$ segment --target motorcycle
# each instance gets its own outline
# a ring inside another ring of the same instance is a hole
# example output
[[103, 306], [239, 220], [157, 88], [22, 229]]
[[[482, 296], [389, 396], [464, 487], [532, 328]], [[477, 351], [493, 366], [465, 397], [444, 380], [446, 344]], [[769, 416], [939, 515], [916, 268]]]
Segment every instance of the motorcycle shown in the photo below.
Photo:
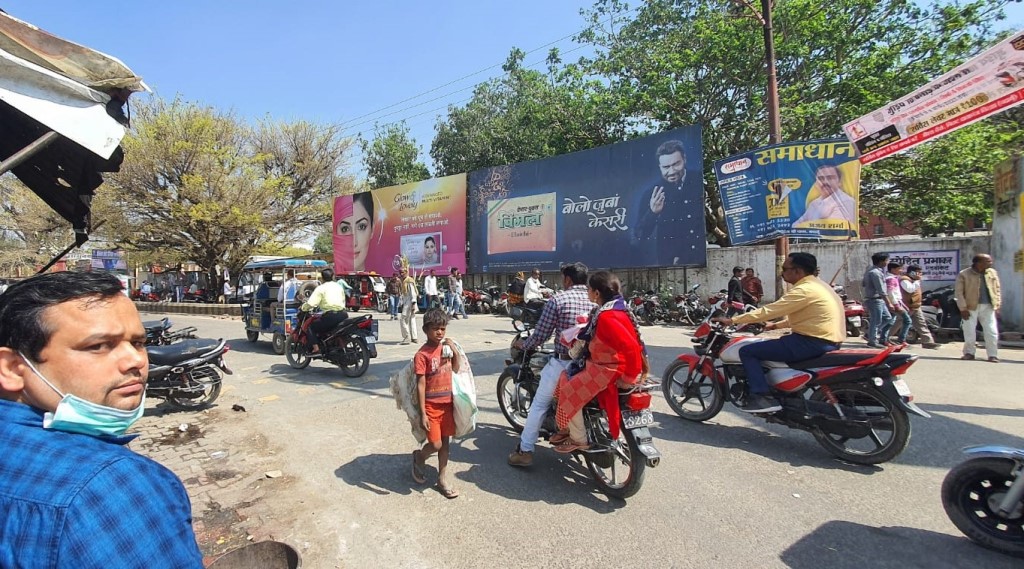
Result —
[[537, 301], [535, 300], [528, 303], [515, 305], [509, 307], [509, 314], [512, 319], [513, 327], [517, 332], [520, 332], [532, 330], [536, 325], [547, 301]]
[[326, 361], [340, 367], [346, 377], [358, 377], [363, 375], [369, 367], [369, 360], [377, 357], [376, 343], [378, 322], [374, 320], [371, 313], [345, 319], [328, 332], [320, 335], [319, 342], [319, 352], [311, 353], [307, 347], [308, 343], [309, 326], [322, 315], [311, 316], [309, 312], [300, 312], [296, 327], [286, 324], [285, 358], [293, 369], [304, 369], [315, 359]]
[[722, 290], [708, 298], [708, 302], [710, 306], [709, 312], [707, 318], [718, 316], [732, 316], [738, 314], [752, 311], [757, 309], [756, 306], [737, 301], [729, 301], [727, 291]]
[[146, 338], [145, 345], [167, 345], [181, 340], [190, 339], [195, 339], [196, 327], [187, 327], [171, 332], [170, 329], [174, 324], [166, 317], [158, 321], [142, 321], [146, 334]]
[[998, 446], [975, 446], [964, 449], [969, 459], [953, 468], [946, 476], [942, 485], [942, 503], [947, 515], [957, 528], [973, 541], [981, 546], [1024, 558], [1024, 449], [1020, 449]]
[[[584, 464], [601, 492], [609, 496], [624, 499], [634, 495], [641, 489], [646, 469], [658, 466], [661, 456], [653, 444], [653, 438], [648, 428], [654, 421], [650, 406], [651, 398], [650, 391], [657, 388], [657, 384], [645, 383], [629, 389], [619, 389], [619, 404], [622, 419], [612, 428], [605, 410], [599, 407], [595, 399], [583, 409], [587, 437], [591, 444], [590, 449], [575, 451], [572, 455], [577, 462]], [[554, 352], [541, 349], [520, 350], [513, 347], [497, 385], [497, 396], [502, 414], [517, 433], [523, 430], [533, 398], [539, 385], [541, 371]], [[547, 441], [556, 432], [555, 411], [552, 407], [545, 417], [541, 429], [541, 436]]]
[[163, 399], [172, 407], [184, 411], [200, 409], [211, 404], [218, 398], [222, 385], [222, 373], [233, 374], [222, 358], [229, 348], [224, 340], [190, 339], [171, 345], [152, 346], [146, 348], [149, 359], [149, 369], [146, 395]]
[[159, 294], [153, 292], [145, 293], [142, 292], [141, 289], [136, 289], [131, 292], [131, 298], [133, 301], [152, 302], [159, 302], [162, 300]]
[[864, 326], [865, 318], [865, 309], [861, 303], [853, 299], [849, 299], [842, 285], [833, 285], [834, 290], [843, 302], [846, 323], [847, 335], [850, 337], [859, 337]]
[[682, 295], [676, 295], [674, 299], [677, 311], [677, 319], [684, 324], [695, 326], [699, 324], [709, 314], [709, 308], [702, 302], [700, 297], [696, 292], [701, 283], [697, 283], [686, 293]]
[[634, 292], [632, 297], [633, 311], [638, 320], [645, 325], [652, 325], [659, 320], [668, 320], [668, 313], [662, 306], [661, 301], [657, 294], [652, 290], [648, 290], [644, 293]]
[[[908, 412], [927, 418], [928, 414], [915, 405], [908, 383], [901, 377], [917, 359], [915, 355], [895, 353], [895, 346], [882, 350], [837, 350], [809, 360], [787, 363], [763, 362], [772, 393], [782, 403], [782, 411], [760, 414], [767, 421], [810, 432], [821, 446], [840, 459], [856, 464], [871, 465], [891, 460], [905, 450], [912, 431]], [[683, 353], [666, 368], [663, 377], [663, 393], [670, 407], [683, 419], [698, 422], [706, 421], [718, 415], [727, 399], [738, 406], [743, 404], [748, 393], [746, 374], [739, 357], [739, 348], [765, 338], [747, 335], [736, 336], [734, 330], [717, 323], [704, 322], [695, 333], [695, 353]]]

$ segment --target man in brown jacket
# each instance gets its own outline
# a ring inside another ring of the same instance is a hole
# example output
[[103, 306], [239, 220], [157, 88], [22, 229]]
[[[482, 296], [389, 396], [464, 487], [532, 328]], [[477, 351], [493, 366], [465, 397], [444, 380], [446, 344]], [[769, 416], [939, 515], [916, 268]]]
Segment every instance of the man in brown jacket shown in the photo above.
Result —
[[994, 363], [998, 362], [998, 331], [996, 318], [1001, 305], [1000, 284], [997, 273], [992, 267], [992, 257], [986, 254], [978, 254], [972, 260], [972, 266], [958, 274], [955, 284], [955, 295], [957, 304], [961, 314], [964, 339], [963, 355], [961, 359], [968, 360], [975, 360], [976, 342], [976, 326], [980, 322], [982, 327], [988, 361]]
[[922, 270], [920, 266], [909, 265], [906, 273], [900, 277], [900, 286], [903, 300], [911, 320], [913, 327], [921, 341], [923, 348], [934, 349], [938, 347], [929, 329], [922, 310]]

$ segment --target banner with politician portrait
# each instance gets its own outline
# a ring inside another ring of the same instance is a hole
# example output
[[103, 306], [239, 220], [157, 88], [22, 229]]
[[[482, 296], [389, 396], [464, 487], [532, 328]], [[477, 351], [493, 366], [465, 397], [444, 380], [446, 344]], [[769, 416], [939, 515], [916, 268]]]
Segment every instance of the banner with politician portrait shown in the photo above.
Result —
[[826, 139], [781, 144], [760, 148], [715, 162], [715, 173], [721, 195], [730, 241], [735, 245], [766, 240], [784, 236], [819, 239], [857, 239], [859, 232], [859, 203], [860, 165], [851, 143], [841, 139]]
[[335, 269], [339, 272], [364, 271], [389, 275], [399, 270], [403, 256], [416, 273], [433, 269], [442, 274], [454, 266], [465, 271], [466, 229], [466, 174], [458, 174], [350, 195], [337, 197], [334, 204], [333, 237]]
[[703, 266], [706, 262], [706, 243], [700, 126], [689, 126], [639, 139], [545, 159], [475, 171], [469, 174], [470, 268], [472, 272], [518, 271], [535, 267], [554, 271], [563, 263], [580, 261], [594, 268], [620, 268], [666, 266]]

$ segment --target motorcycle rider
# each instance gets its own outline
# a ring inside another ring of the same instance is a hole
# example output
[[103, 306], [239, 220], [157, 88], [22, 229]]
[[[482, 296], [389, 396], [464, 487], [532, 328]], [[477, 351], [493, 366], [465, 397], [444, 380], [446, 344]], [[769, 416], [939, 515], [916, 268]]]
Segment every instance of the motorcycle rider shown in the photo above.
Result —
[[[583, 263], [564, 264], [560, 269], [563, 277], [563, 290], [557, 293], [546, 303], [536, 326], [528, 338], [515, 340], [514, 345], [519, 350], [529, 350], [540, 346], [556, 332], [560, 337], [563, 331], [576, 326], [578, 315], [588, 315], [596, 305], [589, 298], [587, 287], [588, 269]], [[555, 342], [554, 354], [541, 372], [538, 388], [532, 401], [526, 423], [522, 432], [520, 442], [509, 456], [508, 463], [512, 466], [531, 466], [533, 459], [533, 453], [542, 422], [552, 404], [559, 377], [571, 361], [567, 347], [560, 342]], [[535, 273], [539, 281], [539, 270]]]
[[322, 315], [309, 325], [307, 337], [309, 353], [317, 353], [319, 346], [319, 335], [328, 332], [347, 318], [345, 289], [342, 285], [334, 280], [334, 271], [330, 269], [321, 270], [322, 283], [313, 292], [305, 303], [301, 305], [300, 311], [309, 312], [318, 308]]
[[765, 360], [790, 362], [810, 359], [839, 348], [846, 335], [844, 310], [841, 299], [828, 284], [813, 275], [817, 266], [816, 258], [808, 253], [799, 252], [789, 254], [782, 267], [783, 280], [794, 286], [777, 301], [756, 310], [731, 317], [717, 317], [711, 320], [727, 325], [763, 322], [782, 317], [781, 321], [767, 324], [766, 329], [790, 327], [794, 332], [778, 339], [752, 343], [739, 349], [739, 354], [746, 373], [749, 391], [745, 404], [739, 409], [752, 413], [768, 413], [782, 410], [779, 401], [768, 398], [769, 388], [761, 362]]

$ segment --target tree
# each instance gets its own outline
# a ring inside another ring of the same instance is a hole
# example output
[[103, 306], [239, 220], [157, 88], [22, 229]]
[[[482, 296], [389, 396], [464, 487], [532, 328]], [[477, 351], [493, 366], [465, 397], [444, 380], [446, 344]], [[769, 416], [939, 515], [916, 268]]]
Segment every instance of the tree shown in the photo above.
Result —
[[314, 239], [312, 252], [316, 255], [333, 255], [333, 238], [331, 229], [329, 226], [327, 229], [318, 233]]
[[587, 149], [621, 140], [625, 131], [619, 110], [600, 81], [586, 76], [582, 69], [572, 66], [558, 67], [561, 62], [557, 48], [548, 53], [548, 73], [523, 68], [522, 63], [525, 53], [513, 48], [503, 68], [505, 75], [477, 86], [471, 99], [464, 107], [449, 107], [447, 116], [438, 120], [430, 152], [438, 175], [448, 175], [482, 168], [531, 160]]
[[[605, 77], [631, 122], [642, 129], [665, 129], [699, 123], [704, 129], [705, 178], [709, 180], [714, 161], [767, 143], [764, 62], [761, 24], [747, 7], [747, 0], [650, 0], [634, 11], [619, 0], [599, 0], [588, 14], [591, 26], [578, 37], [598, 48], [598, 54], [582, 63], [588, 72]], [[937, 0], [928, 7], [905, 0], [839, 0], [823, 3], [812, 0], [777, 1], [774, 15], [783, 140], [840, 137], [842, 124], [914, 89], [979, 52], [995, 38], [993, 26], [1001, 17], [1006, 0], [975, 0], [958, 4]], [[722, 243], [726, 242], [725, 220], [718, 191], [707, 191], [707, 233]], [[968, 169], [955, 165], [952, 176], [969, 175]], [[906, 184], [922, 179], [902, 175], [900, 182]], [[876, 175], [877, 184], [895, 184]]]
[[34, 269], [50, 260], [74, 241], [74, 234], [70, 224], [50, 208], [47, 204], [12, 175], [0, 176], [0, 262], [0, 275], [11, 275]]
[[374, 125], [374, 138], [370, 141], [362, 140], [363, 161], [368, 173], [370, 189], [374, 189], [420, 181], [430, 178], [430, 173], [426, 165], [418, 161], [419, 150], [414, 139], [409, 138], [409, 130], [405, 122], [383, 125]]
[[169, 103], [158, 100], [136, 108], [133, 118], [134, 132], [124, 139], [126, 158], [120, 172], [108, 175], [104, 191], [109, 191], [116, 207], [105, 231], [115, 241], [135, 249], [175, 251], [213, 275], [218, 264], [236, 274], [255, 251], [270, 243], [288, 243], [310, 227], [326, 223], [331, 218], [331, 197], [354, 190], [353, 178], [342, 174], [353, 140], [342, 138], [338, 126], [303, 122], [291, 123], [263, 122], [252, 128], [226, 113], [176, 100]]

